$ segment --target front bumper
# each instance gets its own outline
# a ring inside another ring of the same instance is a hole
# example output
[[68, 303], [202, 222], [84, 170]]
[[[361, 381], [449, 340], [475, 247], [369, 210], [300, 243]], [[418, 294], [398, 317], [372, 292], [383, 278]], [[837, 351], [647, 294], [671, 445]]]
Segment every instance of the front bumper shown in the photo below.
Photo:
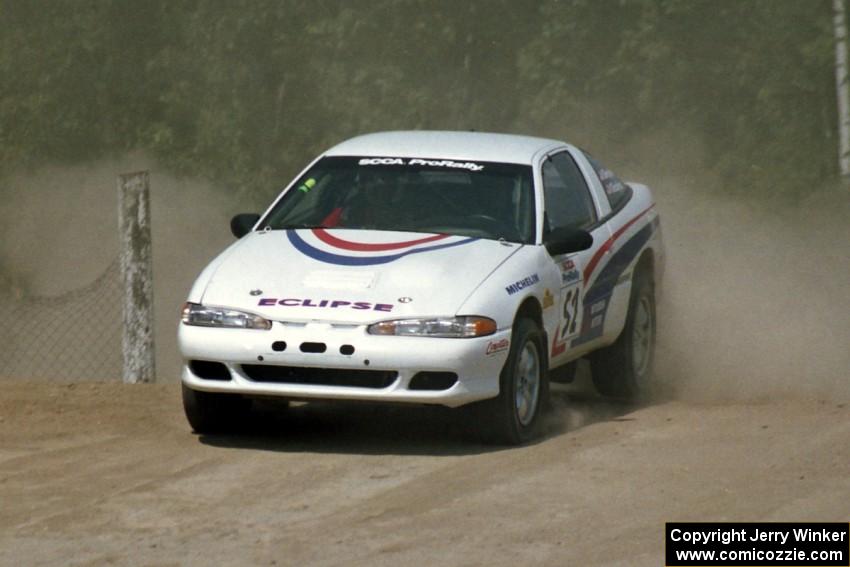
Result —
[[[367, 334], [365, 325], [341, 325], [321, 323], [294, 324], [274, 322], [270, 331], [198, 327], [180, 324], [178, 334], [179, 347], [184, 359], [181, 381], [194, 390], [264, 396], [276, 396], [293, 399], [333, 399], [435, 404], [453, 407], [496, 396], [499, 391], [499, 376], [507, 358], [510, 328], [486, 337], [461, 339], [378, 336]], [[346, 385], [310, 383], [313, 376], [331, 374], [337, 377], [346, 375], [347, 370], [352, 375], [379, 375], [392, 377], [378, 386]], [[458, 380], [444, 389], [421, 389], [421, 373], [456, 374]], [[213, 379], [199, 370], [198, 361], [217, 363], [218, 372]], [[274, 378], [276, 367], [286, 367], [286, 377]], [[280, 351], [283, 342], [287, 347]]]

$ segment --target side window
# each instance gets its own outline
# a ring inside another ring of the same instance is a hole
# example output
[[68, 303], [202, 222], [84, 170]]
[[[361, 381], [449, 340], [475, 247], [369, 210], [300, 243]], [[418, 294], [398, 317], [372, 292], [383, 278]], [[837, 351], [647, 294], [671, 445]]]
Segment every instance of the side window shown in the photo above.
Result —
[[602, 165], [585, 151], [584, 154], [595, 171], [602, 184], [612, 210], [616, 210], [621, 206], [627, 202], [631, 195], [631, 188], [617, 177], [613, 172]]
[[596, 222], [597, 214], [589, 190], [579, 169], [567, 152], [563, 152], [546, 159], [543, 164], [542, 170], [546, 215], [549, 230], [562, 227], [581, 228], [588, 228]]

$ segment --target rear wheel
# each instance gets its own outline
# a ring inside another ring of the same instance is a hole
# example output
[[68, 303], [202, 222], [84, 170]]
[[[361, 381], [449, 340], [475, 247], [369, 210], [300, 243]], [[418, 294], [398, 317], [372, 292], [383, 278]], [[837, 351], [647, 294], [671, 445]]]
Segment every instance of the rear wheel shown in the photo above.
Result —
[[200, 434], [233, 432], [244, 426], [252, 401], [239, 395], [207, 392], [194, 390], [182, 383], [182, 395], [184, 411], [188, 421], [194, 431]]
[[653, 283], [649, 273], [645, 270], [635, 273], [626, 322], [623, 331], [614, 344], [590, 354], [593, 381], [597, 390], [603, 395], [626, 400], [636, 400], [646, 396], [653, 367], [656, 332], [656, 315]]
[[479, 429], [485, 441], [497, 444], [514, 445], [522, 444], [539, 436], [541, 432], [542, 414], [548, 400], [548, 386], [545, 349], [543, 335], [536, 323], [528, 319], [520, 319], [514, 326], [510, 351], [505, 365], [500, 375], [500, 392], [496, 398], [479, 402], [472, 407], [473, 418], [477, 420]]

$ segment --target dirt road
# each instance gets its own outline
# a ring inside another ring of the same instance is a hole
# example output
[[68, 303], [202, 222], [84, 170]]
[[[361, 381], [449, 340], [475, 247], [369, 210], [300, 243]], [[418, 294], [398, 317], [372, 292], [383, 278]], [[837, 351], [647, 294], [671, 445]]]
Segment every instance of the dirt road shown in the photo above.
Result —
[[0, 407], [0, 565], [423, 565], [663, 565], [664, 521], [848, 521], [850, 485], [850, 407], [832, 401], [795, 399], [759, 404], [690, 404], [672, 401], [633, 409], [563, 392], [555, 394], [558, 407], [545, 440], [529, 447], [497, 450], [477, 444], [463, 432], [463, 423], [442, 410], [310, 405], [294, 407], [280, 415], [261, 413], [251, 435], [199, 438], [190, 432], [181, 413], [178, 385], [63, 384], [4, 383]]

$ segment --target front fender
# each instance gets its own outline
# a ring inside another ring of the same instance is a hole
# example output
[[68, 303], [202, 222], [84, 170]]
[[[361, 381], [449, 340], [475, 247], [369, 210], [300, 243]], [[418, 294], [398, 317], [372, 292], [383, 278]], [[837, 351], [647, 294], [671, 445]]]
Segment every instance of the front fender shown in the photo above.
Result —
[[471, 295], [463, 303], [457, 313], [461, 315], [481, 315], [494, 318], [500, 330], [512, 328], [517, 313], [525, 301], [532, 298], [541, 306], [544, 331], [549, 336], [557, 322], [556, 311], [554, 306], [560, 283], [561, 275], [543, 246], [525, 245], [483, 281]]

